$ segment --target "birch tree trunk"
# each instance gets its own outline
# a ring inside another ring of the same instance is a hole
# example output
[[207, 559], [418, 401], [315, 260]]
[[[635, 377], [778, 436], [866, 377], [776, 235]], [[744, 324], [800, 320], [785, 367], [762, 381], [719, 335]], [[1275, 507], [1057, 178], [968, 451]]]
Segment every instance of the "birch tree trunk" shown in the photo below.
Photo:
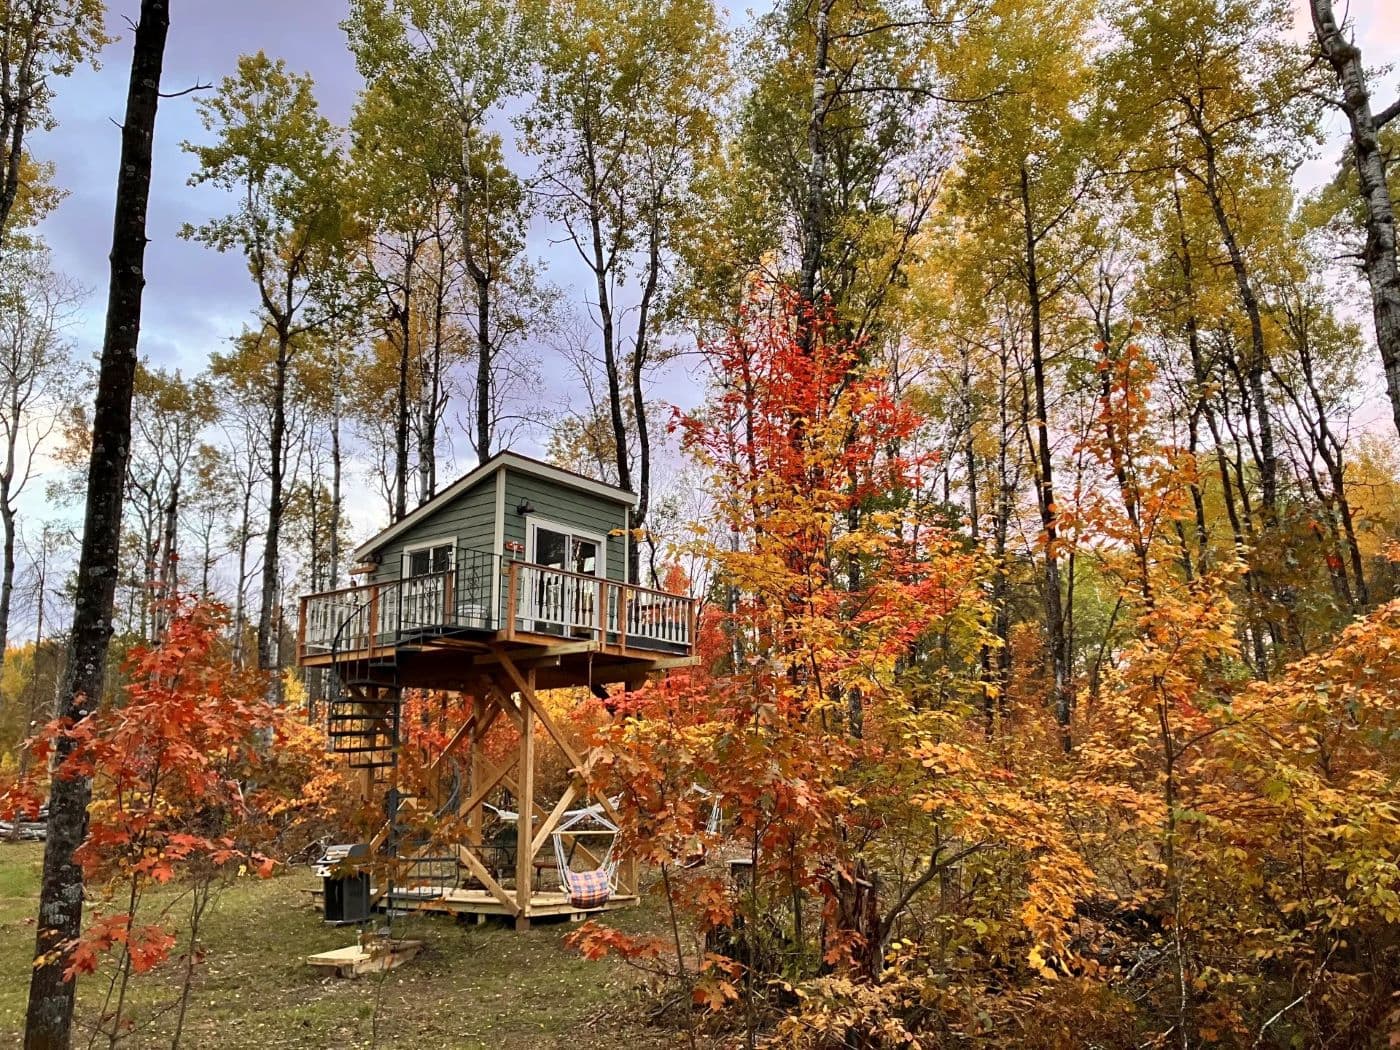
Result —
[[1315, 32], [1323, 56], [1332, 67], [1343, 91], [1341, 106], [1349, 121], [1356, 170], [1365, 211], [1366, 241], [1362, 263], [1370, 286], [1375, 330], [1395, 425], [1400, 433], [1400, 267], [1397, 263], [1397, 229], [1393, 203], [1386, 178], [1386, 157], [1379, 140], [1379, 131], [1400, 113], [1400, 99], [1379, 114], [1373, 114], [1359, 48], [1343, 37], [1330, 0], [1311, 0], [1310, 7]]

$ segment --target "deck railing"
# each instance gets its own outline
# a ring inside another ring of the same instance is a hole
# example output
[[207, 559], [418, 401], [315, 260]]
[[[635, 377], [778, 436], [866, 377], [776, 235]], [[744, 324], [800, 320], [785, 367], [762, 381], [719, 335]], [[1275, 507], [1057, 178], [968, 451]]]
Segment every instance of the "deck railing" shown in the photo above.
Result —
[[[688, 653], [693, 643], [696, 602], [689, 597], [519, 561], [501, 562], [498, 555], [462, 548], [451, 570], [400, 579], [386, 580], [302, 597], [298, 631], [298, 659], [347, 652], [371, 657], [388, 652], [403, 638], [448, 630], [501, 631], [507, 639], [529, 634], [595, 640], [609, 645]], [[493, 608], [492, 592], [499, 594], [498, 608]]]

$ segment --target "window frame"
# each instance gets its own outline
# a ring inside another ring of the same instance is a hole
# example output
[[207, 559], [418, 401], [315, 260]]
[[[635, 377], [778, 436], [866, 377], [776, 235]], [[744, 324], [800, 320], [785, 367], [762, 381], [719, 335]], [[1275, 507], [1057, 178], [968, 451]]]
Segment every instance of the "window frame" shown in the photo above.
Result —
[[413, 575], [409, 570], [411, 554], [427, 549], [430, 553], [434, 549], [446, 546], [449, 550], [449, 564], [445, 572], [452, 573], [456, 568], [456, 560], [457, 540], [456, 536], [441, 536], [406, 544], [401, 548], [400, 579], [418, 579], [439, 574], [430, 568], [429, 572], [419, 575]]
[[597, 544], [598, 554], [595, 578], [607, 580], [607, 540], [605, 536], [586, 529], [581, 529], [531, 514], [527, 516], [527, 547], [526, 554], [530, 564], [539, 565], [537, 550], [537, 529], [542, 528], [567, 537], [571, 540], [580, 539], [591, 541]]

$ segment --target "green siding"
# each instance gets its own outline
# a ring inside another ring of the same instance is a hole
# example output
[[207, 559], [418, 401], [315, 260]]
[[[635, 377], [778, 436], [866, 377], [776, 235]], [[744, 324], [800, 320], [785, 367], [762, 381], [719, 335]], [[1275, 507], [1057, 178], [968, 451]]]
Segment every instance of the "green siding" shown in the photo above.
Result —
[[423, 541], [455, 536], [457, 546], [486, 551], [492, 551], [495, 522], [495, 476], [491, 475], [438, 509], [405, 533], [391, 540], [378, 551], [379, 566], [373, 577], [380, 581], [397, 579], [400, 573], [403, 550]]
[[[606, 537], [606, 571], [608, 579], [624, 581], [626, 570], [624, 536], [609, 534], [626, 528], [627, 507], [623, 504], [597, 495], [565, 487], [543, 479], [506, 469], [504, 542], [527, 543], [526, 517], [519, 515], [516, 509], [526, 499], [534, 505], [534, 517]], [[524, 558], [532, 554], [527, 548]]]
[[[611, 534], [626, 528], [626, 504], [503, 467], [505, 482], [503, 543], [527, 543], [526, 519], [515, 510], [526, 499], [535, 507], [534, 517], [606, 537], [606, 576], [613, 580], [625, 580], [626, 558], [624, 536]], [[494, 542], [497, 474], [493, 474], [441, 507], [404, 533], [377, 549], [379, 567], [374, 574], [375, 581], [391, 581], [399, 578], [403, 549], [424, 541], [454, 536], [458, 546], [502, 554]]]

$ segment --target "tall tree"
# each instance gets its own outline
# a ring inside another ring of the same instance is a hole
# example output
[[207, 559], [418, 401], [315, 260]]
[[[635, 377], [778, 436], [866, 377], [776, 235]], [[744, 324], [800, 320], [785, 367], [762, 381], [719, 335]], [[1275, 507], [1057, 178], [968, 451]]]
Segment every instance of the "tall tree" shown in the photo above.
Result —
[[1381, 143], [1380, 132], [1400, 114], [1400, 98], [1377, 112], [1374, 108], [1360, 49], [1345, 33], [1335, 14], [1331, 0], [1309, 0], [1315, 34], [1322, 56], [1330, 64], [1343, 94], [1336, 103], [1347, 117], [1351, 136], [1351, 152], [1364, 211], [1365, 245], [1362, 261], [1370, 289], [1375, 330], [1396, 428], [1400, 432], [1400, 264], [1397, 260], [1397, 229], [1394, 205], [1387, 178], [1391, 158]]
[[139, 559], [136, 571], [142, 593], [140, 624], [144, 641], [159, 641], [168, 620], [168, 600], [177, 594], [179, 583], [179, 542], [184, 502], [191, 496], [189, 472], [202, 445], [204, 427], [214, 422], [216, 409], [212, 387], [203, 375], [186, 381], [179, 373], [146, 366], [138, 367], [133, 422], [133, 439], [127, 474], [127, 518]]
[[784, 2], [760, 18], [747, 57], [753, 84], [740, 110], [738, 146], [752, 176], [765, 188], [758, 207], [791, 280], [805, 303], [829, 300], [853, 337], [865, 337], [877, 324], [891, 295], [903, 286], [903, 273], [951, 155], [947, 145], [949, 88], [932, 55], [956, 23], [945, 5], [889, 0], [818, 0], [814, 3]]
[[271, 352], [267, 378], [270, 406], [268, 501], [257, 634], [258, 666], [266, 670], [274, 667], [279, 586], [281, 520], [285, 509], [287, 481], [287, 420], [290, 371], [304, 334], [319, 329], [328, 321], [318, 295], [329, 267], [328, 255], [343, 233], [340, 200], [341, 159], [335, 127], [319, 111], [310, 77], [289, 72], [284, 62], [259, 54], [240, 58], [237, 73], [223, 80], [215, 96], [198, 103], [203, 124], [216, 137], [213, 145], [184, 144], [201, 165], [190, 181], [195, 185], [207, 183], [233, 194], [241, 202], [232, 213], [197, 227], [186, 226], [182, 234], [221, 251], [237, 250], [244, 254], [259, 297], [259, 314]]
[[[722, 36], [708, 0], [668, 0], [660, 4], [628, 0], [575, 0], [549, 8], [539, 98], [523, 123], [527, 147], [541, 159], [540, 192], [589, 272], [592, 313], [598, 332], [617, 483], [639, 496], [631, 528], [644, 528], [651, 495], [651, 470], [645, 380], [658, 357], [660, 300], [680, 235], [695, 212], [694, 178], [704, 156], [716, 147], [715, 102], [728, 80]], [[630, 352], [622, 329], [632, 295]], [[634, 543], [628, 578], [636, 579], [639, 568]]]
[[51, 271], [44, 251], [10, 251], [0, 269], [0, 668], [6, 655], [15, 578], [15, 549], [17, 537], [17, 502], [33, 477], [37, 459], [47, 451], [46, 444], [57, 427], [71, 398], [76, 394], [71, 378], [73, 362], [62, 331], [77, 296], [70, 283]]
[[[358, 148], [377, 156], [368, 179], [380, 223], [403, 238], [407, 229], [419, 230], [424, 243], [434, 242], [440, 270], [435, 281], [425, 272], [427, 287], [445, 290], [445, 277], [461, 266], [471, 287], [467, 319], [474, 336], [475, 363], [469, 436], [479, 461], [484, 462], [497, 447], [504, 346], [520, 333], [511, 308], [511, 294], [524, 291], [529, 277], [523, 258], [529, 201], [520, 180], [505, 163], [500, 137], [488, 130], [487, 121], [524, 92], [537, 39], [535, 7], [494, 0], [466, 5], [445, 0], [356, 0], [344, 25], [360, 71], [367, 81], [353, 124]], [[442, 296], [438, 295], [423, 330], [429, 334], [420, 401], [420, 437], [432, 438], [441, 402], [436, 364], [442, 353]], [[425, 447], [420, 457], [425, 497], [432, 494], [433, 448]], [[445, 204], [456, 214], [455, 237], [445, 229], [438, 213]]]
[[987, 101], [968, 108], [961, 125], [966, 148], [949, 194], [949, 204], [971, 233], [966, 250], [982, 262], [982, 286], [990, 295], [1004, 282], [1014, 289], [1017, 302], [1007, 317], [1015, 355], [1022, 358], [1019, 416], [1035, 483], [1046, 646], [1051, 673], [1051, 702], [1061, 726], [1069, 727], [1073, 702], [1073, 572], [1065, 569], [1069, 549], [1064, 521], [1065, 487], [1057, 478], [1055, 403], [1057, 375], [1070, 368], [1086, 337], [1067, 300], [1086, 258], [1080, 225], [1096, 177], [1094, 79], [1086, 57], [1095, 8], [1088, 3], [1024, 3], [1012, 0], [991, 5], [988, 18], [972, 21], [951, 43], [942, 58], [955, 90], [968, 97], [987, 97]]
[[1292, 41], [1293, 11], [1287, 0], [1170, 0], [1125, 3], [1118, 18], [1124, 46], [1110, 68], [1123, 112], [1148, 118], [1159, 152], [1207, 204], [1216, 223], [1218, 247], [1232, 275], [1246, 330], [1238, 365], [1243, 378], [1255, 441], [1262, 516], [1267, 527], [1277, 522], [1279, 465], [1266, 380], [1269, 364], [1267, 326], [1256, 269], [1258, 241], [1275, 231], [1251, 226], [1248, 218], [1256, 184], [1267, 190], [1272, 177], [1286, 171], [1315, 133], [1316, 105], [1310, 100], [1315, 78], [1304, 50]]
[[[79, 561], [67, 676], [58, 706], [61, 719], [80, 722], [95, 708], [102, 696], [120, 548], [123, 490], [131, 431], [130, 411], [137, 364], [146, 243], [146, 208], [150, 190], [152, 149], [169, 18], [167, 0], [143, 0], [134, 40], [116, 191], [108, 305], [94, 411], [84, 529]], [[85, 837], [92, 782], [78, 777], [55, 777], [51, 786], [43, 871], [39, 898], [35, 961], [31, 976], [25, 1032], [25, 1050], [65, 1050], [69, 1046], [75, 994], [74, 982], [65, 978], [69, 949], [81, 932], [84, 878], [73, 854]], [[55, 745], [55, 758], [61, 762], [73, 750], [72, 738], [64, 736]]]
[[27, 152], [30, 132], [54, 125], [51, 111], [52, 79], [69, 76], [81, 63], [96, 61], [99, 50], [110, 41], [103, 31], [104, 6], [101, 0], [4, 0], [0, 5], [0, 249], [7, 246], [15, 217], [24, 211], [25, 198], [34, 201], [52, 195], [47, 185], [47, 169], [34, 163]]

